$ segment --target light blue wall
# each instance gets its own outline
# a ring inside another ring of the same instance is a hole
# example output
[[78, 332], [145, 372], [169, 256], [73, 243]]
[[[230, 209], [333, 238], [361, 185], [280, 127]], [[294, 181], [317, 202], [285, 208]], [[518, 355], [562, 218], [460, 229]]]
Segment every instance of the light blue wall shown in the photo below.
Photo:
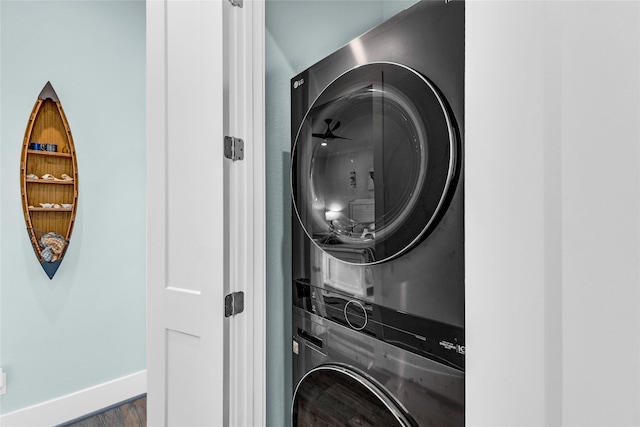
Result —
[[289, 185], [290, 128], [290, 79], [294, 76], [366, 31], [414, 3], [416, 0], [354, 0], [350, 1], [316, 0], [266, 0], [266, 127], [267, 271], [267, 425], [275, 427], [288, 425], [292, 389], [291, 380], [291, 324], [290, 229], [291, 225]]
[[[146, 368], [145, 249], [145, 145], [145, 1], [4, 1], [0, 3], [0, 94], [0, 217], [0, 263], [0, 362], [8, 377], [8, 393], [0, 398], [1, 413], [7, 413], [139, 371]], [[19, 162], [23, 135], [33, 105], [44, 84], [50, 80], [57, 91], [68, 119], [76, 146], [79, 170], [79, 196], [77, 220], [67, 254], [52, 281], [46, 276], [35, 257], [26, 233], [19, 194]]]

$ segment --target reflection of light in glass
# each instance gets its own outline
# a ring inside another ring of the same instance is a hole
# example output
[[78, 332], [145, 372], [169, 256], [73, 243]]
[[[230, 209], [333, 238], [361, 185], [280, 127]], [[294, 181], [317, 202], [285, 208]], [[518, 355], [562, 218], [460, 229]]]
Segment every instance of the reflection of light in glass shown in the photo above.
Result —
[[338, 212], [343, 210], [344, 208], [345, 207], [337, 203], [334, 203], [330, 205], [326, 208], [330, 211], [334, 211]]
[[325, 214], [326, 220], [330, 222], [331, 221], [337, 220], [340, 217], [341, 213], [340, 211], [326, 211]]
[[324, 140], [321, 144], [321, 146], [327, 146], [327, 142], [325, 141]]

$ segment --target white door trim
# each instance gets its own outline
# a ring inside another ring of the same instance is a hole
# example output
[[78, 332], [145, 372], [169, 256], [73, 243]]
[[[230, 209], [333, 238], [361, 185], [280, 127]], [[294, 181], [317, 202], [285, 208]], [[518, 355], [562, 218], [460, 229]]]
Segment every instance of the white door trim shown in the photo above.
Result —
[[265, 215], [264, 90], [264, 0], [245, 0], [242, 8], [230, 6], [226, 7], [228, 28], [225, 34], [229, 37], [225, 44], [229, 63], [227, 80], [228, 84], [228, 110], [225, 119], [225, 134], [242, 139], [245, 143], [244, 160], [236, 161], [227, 160], [225, 164], [225, 176], [228, 181], [229, 201], [225, 214], [229, 215], [228, 245], [229, 249], [229, 292], [243, 291], [246, 295], [244, 312], [230, 319], [225, 330], [229, 364], [228, 406], [229, 414], [228, 425], [237, 427], [264, 425], [266, 421], [265, 397], [266, 389], [265, 307], [266, 295], [265, 248], [266, 240]]

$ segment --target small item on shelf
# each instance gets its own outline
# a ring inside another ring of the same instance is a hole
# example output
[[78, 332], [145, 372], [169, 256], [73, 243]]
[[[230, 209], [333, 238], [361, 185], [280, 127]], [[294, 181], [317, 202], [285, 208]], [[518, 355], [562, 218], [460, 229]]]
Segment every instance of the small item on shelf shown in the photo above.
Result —
[[62, 207], [61, 206], [60, 204], [54, 204], [53, 207], [54, 208], [58, 209]]
[[47, 262], [52, 262], [53, 260], [53, 252], [51, 248], [49, 247], [45, 247], [41, 252], [42, 258]]
[[36, 180], [40, 178], [36, 175], [31, 173], [31, 174], [26, 175], [26, 178]]
[[62, 204], [62, 207], [68, 209], [68, 208], [72, 208], [73, 206], [73, 204]]
[[42, 235], [39, 242], [42, 249], [41, 254], [43, 258], [46, 262], [53, 262], [58, 260], [62, 254], [67, 244], [66, 239], [58, 233], [50, 232]]
[[39, 203], [42, 208], [51, 208], [55, 205], [52, 203]]
[[62, 174], [61, 177], [62, 180], [65, 181], [73, 181], [73, 178], [66, 174]]
[[47, 180], [56, 180], [55, 176], [54, 176], [51, 174], [44, 174], [42, 177], [42, 179]]

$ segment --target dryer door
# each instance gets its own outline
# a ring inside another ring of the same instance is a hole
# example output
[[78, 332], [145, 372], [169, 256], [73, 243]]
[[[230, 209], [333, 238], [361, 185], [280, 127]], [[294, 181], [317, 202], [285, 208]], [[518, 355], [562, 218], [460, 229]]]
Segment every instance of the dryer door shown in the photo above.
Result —
[[292, 148], [292, 195], [296, 214], [309, 238], [324, 251], [337, 258], [352, 264], [374, 264], [391, 259], [408, 250], [432, 230], [445, 207], [455, 179], [458, 159], [456, 132], [445, 102], [433, 84], [415, 70], [394, 63], [371, 63], [354, 68], [338, 77], [320, 94], [305, 115]]
[[418, 426], [415, 422], [398, 403], [383, 390], [381, 386], [356, 371], [340, 365], [323, 365], [310, 371], [299, 383], [294, 394], [292, 412], [292, 426], [356, 426], [360, 427], [395, 426]]

